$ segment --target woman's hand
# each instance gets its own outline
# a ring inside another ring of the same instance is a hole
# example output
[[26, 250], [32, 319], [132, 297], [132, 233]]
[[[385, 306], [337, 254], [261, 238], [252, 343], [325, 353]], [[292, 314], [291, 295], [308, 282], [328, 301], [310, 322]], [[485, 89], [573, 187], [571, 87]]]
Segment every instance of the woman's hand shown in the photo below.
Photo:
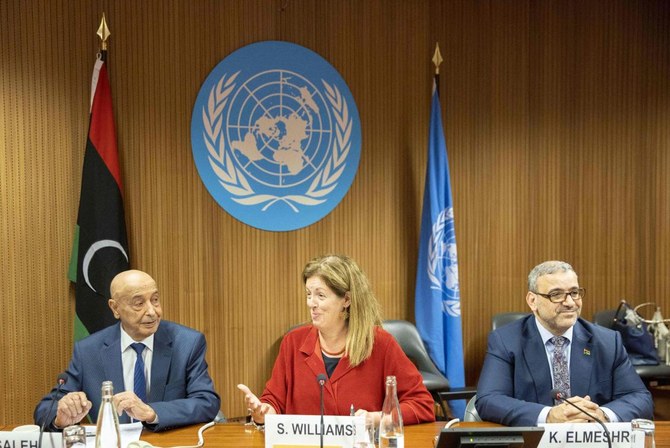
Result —
[[276, 414], [276, 410], [270, 405], [266, 403], [262, 403], [257, 396], [253, 394], [247, 386], [243, 384], [238, 384], [237, 386], [245, 395], [245, 402], [248, 411], [255, 423], [264, 424], [265, 416], [267, 414]]
[[374, 427], [378, 427], [381, 419], [381, 412], [370, 412], [364, 409], [360, 409], [355, 412], [354, 416], [365, 416], [366, 424], [367, 425], [371, 423]]

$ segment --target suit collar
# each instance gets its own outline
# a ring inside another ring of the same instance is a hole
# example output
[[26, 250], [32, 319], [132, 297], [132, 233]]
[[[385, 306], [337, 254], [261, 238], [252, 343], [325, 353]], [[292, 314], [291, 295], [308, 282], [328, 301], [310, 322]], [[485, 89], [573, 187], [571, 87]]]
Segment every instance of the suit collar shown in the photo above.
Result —
[[[543, 326], [536, 317], [534, 320], [537, 328], [540, 334], [543, 343], [546, 347], [547, 342], [555, 336], [555, 335]], [[567, 331], [562, 334], [562, 336], [568, 339], [572, 343], [574, 336], [573, 337], [574, 329], [574, 325], [567, 330]]]
[[112, 326], [105, 336], [101, 352], [105, 378], [113, 382], [115, 390], [115, 393], [123, 390], [124, 381], [123, 380], [123, 373], [120, 343], [120, 323]]
[[545, 347], [535, 322], [535, 315], [530, 315], [524, 322], [522, 331], [523, 337], [523, 354], [527, 369], [530, 374], [535, 386], [535, 402], [550, 406], [554, 406], [549, 392], [552, 388], [551, 374]]
[[[549, 391], [553, 388], [549, 363], [543, 342], [535, 322], [535, 317], [531, 314], [523, 324], [523, 350], [527, 368], [535, 384], [536, 402], [553, 407], [553, 401], [550, 396]], [[592, 334], [579, 318], [573, 327], [572, 343], [570, 358], [571, 395], [583, 397], [588, 394], [590, 380], [584, 382], [584, 378], [591, 378], [593, 359], [591, 355], [592, 345]]]
[[154, 347], [151, 371], [151, 387], [148, 398], [149, 403], [163, 400], [164, 393], [168, 378], [172, 356], [173, 346], [173, 341], [171, 333], [167, 329], [166, 322], [161, 321], [157, 331], [154, 335]]
[[[125, 384], [123, 376], [121, 349], [120, 322], [108, 329], [105, 335], [101, 351], [101, 361], [103, 365], [104, 375], [105, 380], [112, 381], [114, 388], [114, 392], [117, 393], [125, 390]], [[119, 418], [122, 420], [128, 419], [125, 413]], [[127, 422], [127, 420], [122, 422]]]
[[[173, 340], [170, 332], [167, 327], [167, 322], [162, 321], [154, 337], [154, 348], [151, 372], [151, 388], [148, 398], [149, 403], [163, 400], [166, 385], [172, 356]], [[123, 373], [121, 349], [121, 334], [120, 323], [105, 330], [101, 352], [101, 360], [103, 367], [105, 379], [113, 382], [115, 393], [125, 390], [125, 383], [123, 377]], [[119, 418], [121, 423], [130, 422], [127, 416], [124, 412]]]
[[[594, 361], [591, 355], [592, 347], [592, 334], [579, 318], [574, 327], [573, 338], [570, 360], [571, 395], [583, 397], [588, 394], [589, 387], [593, 370], [593, 365]], [[585, 382], [584, 379], [590, 379]]]
[[[120, 326], [120, 333], [121, 351], [124, 352], [128, 347], [134, 343], [139, 342], [143, 344], [151, 351], [153, 351], [155, 333], [146, 338], [140, 341], [136, 341]], [[160, 323], [159, 326], [160, 329]]]

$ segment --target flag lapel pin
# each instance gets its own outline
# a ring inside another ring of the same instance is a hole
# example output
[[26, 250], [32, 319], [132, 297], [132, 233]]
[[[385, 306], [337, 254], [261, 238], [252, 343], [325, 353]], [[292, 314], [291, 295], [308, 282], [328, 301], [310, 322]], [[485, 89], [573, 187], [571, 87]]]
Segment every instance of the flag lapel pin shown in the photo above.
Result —
[[591, 355], [591, 351], [589, 349], [585, 348], [583, 349], [583, 353], [585, 356], [589, 356]]

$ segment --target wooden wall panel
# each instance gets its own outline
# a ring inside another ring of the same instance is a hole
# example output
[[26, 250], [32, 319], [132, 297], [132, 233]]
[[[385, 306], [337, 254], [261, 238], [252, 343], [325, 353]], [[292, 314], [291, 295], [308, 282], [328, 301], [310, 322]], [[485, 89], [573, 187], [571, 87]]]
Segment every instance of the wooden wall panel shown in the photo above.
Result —
[[[1, 304], [0, 377], [4, 378], [0, 424], [28, 422], [35, 404], [70, 359], [74, 295], [66, 275], [78, 205], [82, 162], [87, 129], [90, 76], [99, 40], [94, 34], [104, 10], [112, 32], [109, 61], [125, 196], [132, 265], [153, 274], [161, 289], [167, 318], [201, 329], [209, 341], [208, 361], [227, 416], [243, 415], [245, 407], [234, 385], [244, 382], [259, 392], [269, 374], [283, 331], [308, 317], [299, 275], [306, 260], [328, 251], [350, 254], [370, 276], [386, 317], [413, 319], [413, 297], [428, 131], [433, 47], [439, 41], [444, 56], [440, 84], [456, 214], [467, 380], [475, 384], [483, 357], [491, 314], [524, 309], [526, 273], [541, 260], [559, 258], [572, 262], [587, 290], [584, 317], [625, 297], [632, 301], [655, 300], [670, 315], [669, 205], [670, 137], [670, 4], [664, 1], [594, 0], [585, 1], [357, 0], [296, 0], [162, 1], [8, 0], [0, 2], [0, 295]], [[193, 104], [201, 83], [216, 64], [240, 46], [262, 40], [287, 40], [320, 53], [343, 75], [356, 99], [362, 124], [363, 146], [358, 175], [343, 202], [319, 223], [293, 232], [273, 233], [250, 228], [231, 217], [216, 204], [200, 181], [191, 156], [190, 123]]]

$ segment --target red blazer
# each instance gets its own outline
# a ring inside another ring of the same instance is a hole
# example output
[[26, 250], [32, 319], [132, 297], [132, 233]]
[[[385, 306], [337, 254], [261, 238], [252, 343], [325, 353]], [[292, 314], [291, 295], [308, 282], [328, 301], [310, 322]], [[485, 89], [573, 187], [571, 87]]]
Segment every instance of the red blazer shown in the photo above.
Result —
[[[404, 425], [435, 421], [433, 398], [423, 384], [421, 375], [389, 333], [378, 327], [375, 331], [374, 347], [370, 357], [356, 367], [352, 367], [347, 356], [342, 358], [324, 388], [325, 415], [349, 415], [351, 404], [357, 410], [380, 411], [385, 397], [385, 378], [389, 375], [396, 375], [398, 394]], [[284, 338], [270, 378], [260, 400], [271, 405], [278, 413], [287, 414], [320, 415], [320, 387], [315, 376], [326, 371], [319, 344], [317, 329], [310, 324], [289, 332]]]

